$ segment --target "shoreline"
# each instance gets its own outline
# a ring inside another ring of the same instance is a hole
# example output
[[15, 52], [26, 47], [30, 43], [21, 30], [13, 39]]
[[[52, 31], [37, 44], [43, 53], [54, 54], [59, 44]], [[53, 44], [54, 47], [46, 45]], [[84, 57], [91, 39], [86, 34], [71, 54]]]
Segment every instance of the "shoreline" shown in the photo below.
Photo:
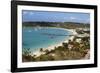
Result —
[[[63, 41], [58, 43], [59, 44], [55, 44], [46, 48], [43, 48], [43, 50], [47, 50], [45, 49], [49, 50], [49, 51], [54, 49], [55, 47], [62, 46], [62, 44], [63, 42], [68, 43], [68, 40], [73, 40], [74, 36], [70, 36], [72, 37], [67, 38]], [[45, 52], [40, 52], [39, 49], [37, 50], [36, 51], [31, 53], [32, 57], [34, 55], [37, 57], [41, 55], [41, 54], [45, 54]], [[70, 32], [74, 35], [76, 35], [78, 33], [74, 30], [76, 29], [68, 29], [62, 28], [58, 28], [56, 29], [60, 29], [65, 30]], [[55, 28], [57, 27], [53, 27]], [[47, 28], [48, 28], [48, 27], [47, 26]]]

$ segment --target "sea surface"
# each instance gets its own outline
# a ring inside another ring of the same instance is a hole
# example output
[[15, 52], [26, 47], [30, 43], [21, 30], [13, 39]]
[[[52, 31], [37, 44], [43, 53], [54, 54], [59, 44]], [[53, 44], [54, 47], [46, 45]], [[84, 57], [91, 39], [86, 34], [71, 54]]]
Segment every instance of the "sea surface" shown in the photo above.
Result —
[[23, 26], [22, 33], [22, 46], [23, 50], [26, 49], [30, 48], [31, 51], [35, 52], [35, 51], [40, 49], [41, 48], [45, 48], [46, 50], [46, 48], [51, 46], [55, 44], [59, 44], [59, 43], [64, 41], [68, 38], [70, 37], [66, 35], [70, 35], [73, 33], [71, 32], [70, 32], [66, 30], [65, 30], [62, 28], [56, 28], [52, 27], [48, 28], [46, 27], [42, 27], [36, 28], [38, 27], [31, 28], [33, 27], [28, 27], [24, 28]]

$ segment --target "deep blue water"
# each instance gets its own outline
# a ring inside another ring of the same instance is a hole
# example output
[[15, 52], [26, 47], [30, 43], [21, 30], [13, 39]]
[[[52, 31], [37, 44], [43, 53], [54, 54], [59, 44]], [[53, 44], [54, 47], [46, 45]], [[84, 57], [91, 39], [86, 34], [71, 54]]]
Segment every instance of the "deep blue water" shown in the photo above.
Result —
[[61, 29], [57, 28], [48, 28], [42, 27], [41, 29], [37, 28], [26, 27], [28, 28], [23, 28], [22, 31], [22, 47], [24, 51], [24, 48], [30, 48], [31, 51], [36, 51], [37, 49], [44, 48], [48, 47], [54, 44], [57, 44], [63, 41], [70, 36], [65, 36], [63, 35], [67, 35], [71, 34], [71, 32], [64, 30], [60, 28]]

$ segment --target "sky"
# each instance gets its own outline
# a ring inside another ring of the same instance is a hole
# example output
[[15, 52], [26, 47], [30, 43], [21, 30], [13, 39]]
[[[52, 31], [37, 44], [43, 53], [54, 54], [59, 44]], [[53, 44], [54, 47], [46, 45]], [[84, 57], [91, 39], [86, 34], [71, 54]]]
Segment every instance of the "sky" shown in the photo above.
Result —
[[27, 10], [22, 10], [22, 21], [25, 22], [38, 22], [36, 21], [41, 22], [73, 22], [86, 23], [90, 23], [90, 14], [88, 13], [83, 13], [69, 12], [61, 12], [47, 11], [41, 11]]

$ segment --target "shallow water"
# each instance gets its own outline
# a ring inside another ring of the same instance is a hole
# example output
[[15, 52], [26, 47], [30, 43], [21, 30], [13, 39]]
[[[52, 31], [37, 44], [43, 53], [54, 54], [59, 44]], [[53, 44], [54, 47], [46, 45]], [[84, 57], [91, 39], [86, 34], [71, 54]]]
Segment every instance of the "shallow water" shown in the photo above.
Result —
[[60, 44], [58, 43], [62, 42], [68, 38], [70, 37], [68, 36], [65, 35], [69, 35], [72, 33], [68, 31], [63, 29], [64, 28], [60, 29], [62, 28], [52, 28], [54, 27], [47, 28], [43, 27], [39, 28], [35, 27], [37, 28], [33, 27], [35, 28], [29, 27], [25, 28], [23, 28], [22, 31], [22, 47], [24, 51], [24, 48], [30, 48], [31, 51], [35, 51], [41, 48], [46, 48], [55, 44]]

